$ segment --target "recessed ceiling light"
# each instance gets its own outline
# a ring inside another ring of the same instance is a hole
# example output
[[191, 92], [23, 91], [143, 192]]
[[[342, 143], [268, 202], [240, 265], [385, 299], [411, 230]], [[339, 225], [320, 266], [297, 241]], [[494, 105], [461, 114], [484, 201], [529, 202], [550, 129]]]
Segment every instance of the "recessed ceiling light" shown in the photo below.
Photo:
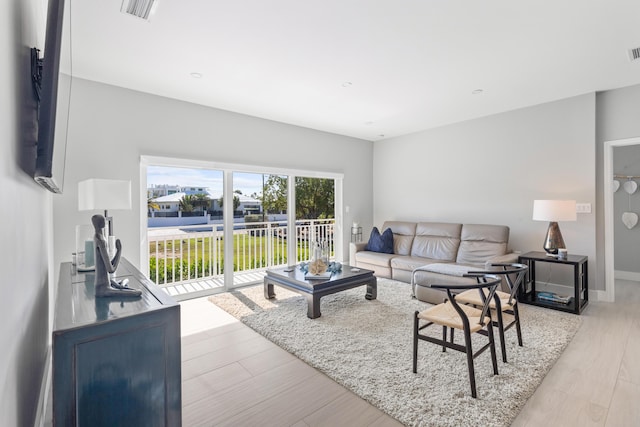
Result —
[[377, 136], [381, 137], [385, 137], [385, 134], [380, 134]]
[[371, 125], [375, 123], [372, 121], [367, 121], [363, 124], [367, 125]]
[[472, 93], [474, 95], [478, 95], [483, 93], [483, 89], [475, 89], [477, 90], [473, 90]]
[[202, 78], [203, 75], [200, 73], [196, 72], [192, 72], [191, 74], [190, 72], [190, 76], [193, 78], [198, 79]]
[[347, 81], [342, 83], [342, 87], [346, 87], [345, 88], [352, 86], [352, 82]]

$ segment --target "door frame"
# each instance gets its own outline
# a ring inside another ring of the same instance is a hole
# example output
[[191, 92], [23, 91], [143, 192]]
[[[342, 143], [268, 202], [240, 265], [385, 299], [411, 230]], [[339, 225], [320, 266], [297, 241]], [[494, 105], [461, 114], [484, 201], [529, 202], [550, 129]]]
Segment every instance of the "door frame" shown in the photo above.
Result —
[[613, 148], [634, 145], [640, 145], [640, 137], [633, 137], [624, 139], [604, 141], [604, 166], [603, 171], [604, 187], [604, 231], [605, 249], [604, 253], [605, 259], [605, 296], [607, 301], [611, 302], [615, 302], [615, 261], [614, 220], [614, 207], [612, 182], [614, 173], [613, 166]]

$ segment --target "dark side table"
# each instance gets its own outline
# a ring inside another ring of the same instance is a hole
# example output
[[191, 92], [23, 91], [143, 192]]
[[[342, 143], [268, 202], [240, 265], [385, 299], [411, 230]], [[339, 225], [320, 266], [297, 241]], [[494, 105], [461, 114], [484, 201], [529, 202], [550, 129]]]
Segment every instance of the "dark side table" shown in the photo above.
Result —
[[[588, 257], [580, 255], [568, 255], [566, 259], [549, 256], [544, 252], [529, 252], [519, 256], [519, 262], [525, 264], [529, 267], [524, 282], [518, 292], [518, 301], [523, 303], [535, 305], [576, 314], [580, 314], [588, 304]], [[569, 265], [573, 266], [574, 292], [570, 301], [566, 304], [557, 302], [542, 300], [538, 298], [539, 291], [536, 291], [536, 272], [535, 265], [540, 262]]]

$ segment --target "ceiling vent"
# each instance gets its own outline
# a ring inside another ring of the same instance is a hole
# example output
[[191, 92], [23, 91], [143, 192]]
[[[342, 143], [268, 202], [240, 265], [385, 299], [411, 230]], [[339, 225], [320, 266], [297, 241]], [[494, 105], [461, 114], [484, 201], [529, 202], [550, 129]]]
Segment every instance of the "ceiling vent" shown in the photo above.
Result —
[[636, 48], [633, 48], [628, 50], [628, 56], [630, 61], [636, 61], [640, 59], [640, 47]]
[[136, 17], [149, 21], [151, 16], [155, 10], [157, 4], [157, 0], [123, 0], [121, 8], [121, 12]]

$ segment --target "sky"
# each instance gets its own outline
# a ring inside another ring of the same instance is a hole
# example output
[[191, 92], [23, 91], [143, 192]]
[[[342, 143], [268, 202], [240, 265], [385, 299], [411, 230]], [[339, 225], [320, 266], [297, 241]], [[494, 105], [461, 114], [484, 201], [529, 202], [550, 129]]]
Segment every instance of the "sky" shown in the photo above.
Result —
[[[170, 185], [207, 187], [213, 194], [222, 194], [223, 190], [223, 172], [214, 170], [187, 168], [156, 166], [147, 166], [147, 186], [165, 184]], [[233, 176], [234, 186], [234, 190], [240, 189], [244, 195], [250, 195], [254, 193], [260, 194], [262, 191], [262, 174], [258, 174], [234, 172]]]

